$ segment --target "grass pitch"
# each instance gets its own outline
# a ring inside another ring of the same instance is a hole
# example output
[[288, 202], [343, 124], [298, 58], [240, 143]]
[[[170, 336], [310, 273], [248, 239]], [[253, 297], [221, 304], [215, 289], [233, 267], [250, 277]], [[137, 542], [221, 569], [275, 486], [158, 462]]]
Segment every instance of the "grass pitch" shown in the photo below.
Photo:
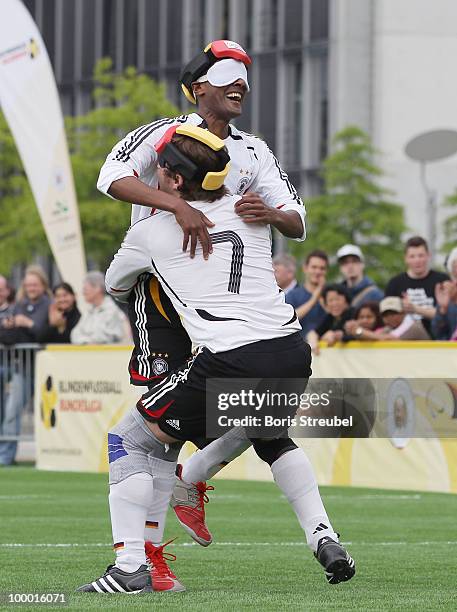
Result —
[[31, 468], [14, 467], [0, 469], [0, 591], [3, 595], [1, 609], [30, 609], [48, 607], [37, 605], [6, 607], [4, 593], [67, 593], [69, 605], [52, 609], [75, 610], [107, 609], [205, 611], [209, 609], [274, 611], [289, 610], [457, 610], [455, 575], [457, 555], [457, 496], [451, 495], [347, 488], [323, 487], [322, 492], [330, 516], [357, 565], [357, 575], [352, 581], [334, 586], [327, 584], [322, 570], [305, 544], [303, 535], [289, 506], [274, 484], [230, 481], [215, 481], [216, 489], [207, 508], [208, 522], [215, 540], [207, 550], [191, 542], [170, 513], [167, 535], [180, 537], [169, 549], [178, 557], [172, 568], [188, 589], [186, 593], [141, 595], [137, 596], [76, 594], [74, 590], [78, 585], [97, 578], [113, 559], [107, 500], [107, 477], [103, 475], [39, 472]]

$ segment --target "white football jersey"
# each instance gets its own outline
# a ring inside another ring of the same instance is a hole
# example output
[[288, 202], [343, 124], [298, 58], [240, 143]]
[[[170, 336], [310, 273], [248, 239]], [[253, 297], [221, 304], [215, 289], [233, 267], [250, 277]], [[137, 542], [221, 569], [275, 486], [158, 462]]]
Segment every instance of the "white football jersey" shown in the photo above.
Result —
[[225, 351], [258, 341], [286, 336], [302, 329], [292, 306], [285, 303], [284, 294], [278, 288], [272, 267], [270, 234], [268, 227], [244, 223], [233, 209], [240, 196], [228, 195], [215, 202], [191, 202], [190, 204], [210, 217], [216, 225], [210, 230], [214, 251], [205, 262], [201, 248], [197, 246], [196, 257], [191, 259], [188, 252], [182, 252], [182, 232], [172, 213], [160, 211], [138, 222], [129, 229], [123, 243], [106, 273], [106, 286], [109, 294], [125, 299], [135, 284], [138, 276], [145, 271], [156, 275], [180, 316], [194, 346], [204, 346], [213, 352]]
[[[235, 126], [229, 125], [229, 136], [224, 141], [231, 159], [231, 165], [225, 184], [230, 193], [242, 195], [247, 191], [257, 192], [268, 206], [285, 210], [295, 210], [300, 214], [303, 224], [303, 235], [296, 240], [304, 240], [306, 235], [305, 226], [305, 209], [303, 204], [287, 175], [281, 168], [278, 161], [264, 141], [257, 137], [239, 130]], [[202, 125], [203, 119], [196, 112], [171, 119], [163, 119], [141, 127], [130, 133], [112, 149], [101, 169], [97, 185], [98, 189], [107, 195], [113, 181], [130, 176], [136, 176], [146, 184], [154, 188], [158, 187], [157, 172], [158, 156], [154, 147], [170, 126], [188, 122], [194, 125]], [[133, 204], [131, 222], [133, 224], [151, 214], [151, 208]]]

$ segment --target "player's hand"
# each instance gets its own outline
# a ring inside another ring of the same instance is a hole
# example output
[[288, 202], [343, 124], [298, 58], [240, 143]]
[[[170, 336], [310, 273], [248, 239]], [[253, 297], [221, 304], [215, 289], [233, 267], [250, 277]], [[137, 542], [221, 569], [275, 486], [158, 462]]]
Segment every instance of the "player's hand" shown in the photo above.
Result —
[[183, 251], [187, 251], [190, 239], [190, 257], [194, 258], [197, 245], [199, 241], [203, 250], [203, 255], [204, 259], [208, 259], [208, 255], [212, 253], [212, 244], [210, 235], [208, 231], [208, 227], [214, 227], [214, 223], [209, 220], [203, 213], [190, 206], [187, 202], [183, 201], [176, 211], [175, 216], [176, 220], [181, 227], [184, 233], [183, 242]]
[[251, 192], [247, 192], [235, 205], [234, 209], [236, 214], [240, 216], [245, 223], [252, 223], [264, 225], [269, 225], [273, 223], [274, 219], [274, 209], [266, 205], [262, 199], [258, 194]]

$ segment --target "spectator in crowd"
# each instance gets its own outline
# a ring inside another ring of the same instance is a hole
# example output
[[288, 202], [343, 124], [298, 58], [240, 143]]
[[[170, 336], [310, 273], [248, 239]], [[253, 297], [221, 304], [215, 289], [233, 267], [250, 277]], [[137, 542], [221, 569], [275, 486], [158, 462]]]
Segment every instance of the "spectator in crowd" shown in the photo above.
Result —
[[70, 335], [72, 330], [78, 322], [81, 316], [80, 312], [77, 307], [76, 298], [73, 288], [68, 283], [62, 282], [54, 287], [53, 292], [54, 298], [54, 302], [49, 306], [47, 323], [41, 331], [38, 338], [41, 343], [71, 343]]
[[435, 288], [435, 297], [437, 304], [437, 311], [432, 323], [432, 332], [434, 337], [439, 340], [457, 340], [457, 247], [452, 250], [447, 259], [446, 265], [451, 277], [451, 281], [445, 281], [437, 284]]
[[83, 314], [70, 334], [71, 342], [75, 344], [105, 344], [125, 342], [129, 342], [128, 329], [128, 321], [123, 313], [106, 293], [103, 273], [99, 271], [92, 271], [87, 274], [83, 287], [83, 295], [89, 306], [88, 310]]
[[351, 244], [346, 244], [337, 251], [337, 258], [341, 273], [344, 279], [342, 284], [348, 291], [351, 300], [350, 304], [353, 309], [367, 302], [379, 302], [383, 299], [384, 294], [368, 276], [364, 275], [364, 257], [362, 251], [358, 246]]
[[357, 339], [372, 340], [430, 340], [430, 336], [423, 325], [422, 321], [414, 319], [412, 315], [404, 311], [402, 301], [400, 297], [390, 296], [382, 300], [379, 307], [382, 318], [385, 326], [377, 331], [372, 331], [365, 329], [361, 329], [357, 335]]
[[322, 293], [325, 307], [327, 313], [325, 317], [318, 327], [308, 332], [306, 338], [312, 349], [315, 354], [319, 354], [319, 340], [327, 342], [328, 346], [332, 346], [337, 342], [342, 340], [344, 335], [344, 326], [347, 321], [353, 318], [354, 314], [354, 310], [350, 307], [350, 297], [346, 288], [339, 284], [329, 284], [324, 289]]
[[[12, 292], [7, 280], [5, 277], [0, 275], [0, 337], [1, 333], [2, 320], [11, 319], [13, 314], [13, 305], [10, 301]], [[11, 376], [11, 366], [10, 362], [5, 353], [0, 361], [0, 432], [2, 431], [3, 415], [3, 407], [6, 397], [6, 392]], [[0, 338], [0, 344], [2, 341]]]
[[363, 339], [361, 337], [364, 330], [375, 332], [384, 326], [379, 309], [379, 302], [371, 301], [361, 305], [355, 310], [354, 318], [346, 322], [344, 326], [345, 335], [343, 340]]
[[326, 317], [326, 312], [324, 309], [321, 298], [322, 291], [325, 285], [328, 266], [328, 256], [323, 250], [314, 250], [308, 254], [303, 265], [303, 269], [305, 281], [303, 285], [298, 285], [286, 295], [286, 302], [290, 304], [294, 307], [302, 327], [302, 334], [305, 339], [309, 331], [319, 326]]
[[286, 295], [297, 286], [296, 271], [296, 260], [293, 256], [286, 254], [275, 255], [273, 259], [273, 265], [276, 281], [278, 285]]
[[445, 281], [436, 285], [435, 290], [435, 296], [437, 304], [437, 311], [435, 316], [432, 321], [432, 332], [435, 339], [440, 340], [457, 340], [457, 281]]
[[27, 267], [24, 278], [17, 294], [18, 300], [13, 308], [12, 316], [1, 319], [0, 338], [0, 343], [7, 344], [12, 344], [32, 342], [37, 342], [40, 333], [47, 323], [48, 310], [51, 302], [48, 279], [44, 271], [40, 266], [32, 265]]
[[[4, 318], [1, 322], [0, 335], [0, 343], [6, 344], [33, 343], [38, 341], [38, 337], [47, 322], [47, 315], [50, 301], [48, 280], [44, 271], [40, 266], [33, 265], [28, 267], [18, 293], [18, 302], [14, 305], [11, 317]], [[33, 389], [34, 353], [30, 354], [29, 370], [31, 379], [27, 379], [25, 365], [27, 357], [24, 350], [17, 353], [17, 358], [11, 362], [11, 369], [8, 373], [9, 381], [9, 392], [5, 400], [0, 421], [0, 435], [14, 439], [0, 442], [0, 465], [10, 465], [14, 463], [17, 450], [17, 438], [20, 433], [22, 412], [28, 401], [33, 399]]]
[[0, 326], [3, 319], [11, 319], [13, 312], [13, 305], [10, 300], [12, 292], [8, 282], [5, 277], [0, 275]]
[[405, 247], [405, 257], [406, 271], [392, 278], [388, 283], [385, 292], [386, 296], [397, 296], [402, 298], [403, 310], [413, 316], [414, 320], [422, 321], [427, 333], [431, 334], [431, 322], [436, 313], [435, 288], [437, 284], [450, 279], [446, 274], [430, 269], [430, 255], [427, 243], [422, 237], [416, 236], [408, 240]]

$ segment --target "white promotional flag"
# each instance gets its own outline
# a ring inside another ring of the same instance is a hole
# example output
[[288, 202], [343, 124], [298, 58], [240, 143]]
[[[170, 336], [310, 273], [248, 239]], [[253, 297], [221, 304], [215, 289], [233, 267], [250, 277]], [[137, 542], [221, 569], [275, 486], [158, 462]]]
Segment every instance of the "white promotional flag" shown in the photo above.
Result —
[[35, 22], [20, 0], [1, 0], [0, 7], [0, 104], [10, 128], [23, 163], [40, 216], [54, 257], [63, 280], [72, 284], [80, 296], [82, 283], [86, 268], [77, 203], [60, 102], [52, 67], [44, 44]]

